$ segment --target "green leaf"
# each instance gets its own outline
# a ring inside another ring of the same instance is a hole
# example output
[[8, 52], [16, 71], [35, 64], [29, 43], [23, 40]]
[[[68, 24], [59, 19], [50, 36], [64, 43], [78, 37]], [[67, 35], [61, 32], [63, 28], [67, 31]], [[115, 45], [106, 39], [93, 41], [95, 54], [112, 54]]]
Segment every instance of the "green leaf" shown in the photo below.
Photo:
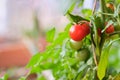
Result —
[[98, 67], [97, 74], [99, 79], [102, 80], [106, 73], [106, 69], [108, 64], [108, 59], [110, 47], [112, 45], [108, 45], [108, 46], [104, 48], [101, 55], [100, 60]]
[[92, 10], [90, 9], [82, 9], [82, 14], [83, 14], [85, 18], [89, 19], [92, 14]]
[[100, 17], [96, 15], [94, 15], [90, 17], [93, 23], [97, 28], [96, 29], [98, 28], [102, 28], [103, 25]]
[[119, 16], [120, 8], [120, 4], [118, 4], [117, 8], [116, 8], [114, 13], [114, 17], [118, 17]]
[[78, 7], [84, 6], [83, 5], [84, 0], [79, 0], [79, 2]]
[[66, 25], [65, 30], [65, 31], [69, 32], [70, 29], [72, 25], [72, 23], [70, 23]]
[[24, 77], [22, 77], [18, 80], [26, 80], [26, 78]]
[[78, 23], [78, 22], [83, 20], [88, 21], [90, 21], [80, 16], [71, 14], [69, 11], [66, 16], [67, 16], [70, 21], [73, 22]]
[[53, 42], [55, 34], [55, 28], [53, 28], [46, 33], [47, 35], [46, 34], [47, 38], [48, 43], [49, 42]]
[[100, 59], [100, 61], [98, 67], [97, 74], [99, 79], [102, 80], [104, 78], [107, 66], [108, 62], [109, 51], [112, 44], [112, 43], [118, 41], [116, 40], [120, 40], [120, 38], [113, 40], [110, 42], [109, 43], [107, 46], [106, 45], [102, 52]]
[[79, 68], [77, 73], [74, 79], [72, 80], [78, 80], [79, 76], [79, 74], [80, 76], [82, 72], [82, 75], [84, 71], [88, 66], [82, 62], [79, 64], [82, 64]]
[[40, 66], [38, 64], [37, 66], [33, 66], [30, 72], [31, 73], [35, 73], [39, 72], [39, 74], [42, 70]]
[[4, 76], [0, 78], [0, 80], [8, 80], [8, 76], [9, 78], [8, 74], [5, 74]]
[[73, 11], [76, 4], [76, 2], [72, 2], [74, 3], [70, 6], [69, 11], [70, 12], [72, 12]]
[[38, 80], [46, 80], [46, 78], [41, 74], [40, 73], [37, 79]]
[[40, 57], [40, 53], [36, 53], [38, 54], [35, 54], [27, 65], [26, 67], [29, 67], [27, 68], [34, 66], [36, 64], [37, 64], [38, 61]]
[[[71, 12], [73, 11], [75, 7], [77, 2], [79, 1], [77, 0], [68, 0], [69, 4], [67, 9], [65, 10], [64, 14], [66, 15], [68, 11]], [[66, 1], [67, 0], [65, 0], [64, 1], [63, 5]], [[64, 8], [65, 8], [65, 7], [64, 6]]]
[[69, 38], [69, 36], [68, 32], [65, 31], [65, 32], [60, 33], [56, 39], [53, 44], [56, 45], [62, 45], [63, 41], [68, 38]]

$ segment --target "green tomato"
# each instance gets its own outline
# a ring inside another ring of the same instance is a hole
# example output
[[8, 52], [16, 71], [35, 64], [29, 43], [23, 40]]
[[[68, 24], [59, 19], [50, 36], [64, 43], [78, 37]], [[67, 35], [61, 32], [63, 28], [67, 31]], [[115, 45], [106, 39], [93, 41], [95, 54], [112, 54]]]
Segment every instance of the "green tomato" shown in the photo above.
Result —
[[70, 44], [71, 48], [76, 49], [74, 50], [79, 50], [82, 46], [82, 41], [75, 41], [71, 39], [70, 40]]
[[[114, 23], [114, 27], [115, 31], [120, 31], [120, 24], [116, 23]], [[118, 33], [119, 38], [120, 37], [120, 33]]]
[[114, 23], [115, 32], [116, 31], [120, 31], [120, 25], [118, 23]]
[[75, 56], [78, 60], [83, 61], [87, 61], [90, 56], [90, 51], [86, 48], [84, 49], [83, 49], [79, 51], [78, 50]]

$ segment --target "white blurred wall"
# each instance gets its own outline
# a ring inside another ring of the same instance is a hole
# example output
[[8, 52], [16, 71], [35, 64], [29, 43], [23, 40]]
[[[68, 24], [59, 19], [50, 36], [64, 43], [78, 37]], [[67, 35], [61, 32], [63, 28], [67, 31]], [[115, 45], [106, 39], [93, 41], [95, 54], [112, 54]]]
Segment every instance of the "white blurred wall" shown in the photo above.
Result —
[[29, 0], [7, 0], [7, 22], [9, 30], [8, 34], [9, 32], [9, 36], [10, 35], [14, 37], [19, 37], [23, 34], [23, 30], [28, 30], [32, 29], [33, 25], [32, 14], [33, 16], [32, 12], [31, 1]]
[[59, 1], [55, 0], [7, 0], [7, 24], [9, 31], [8, 33], [14, 37], [18, 37], [22, 35], [23, 34], [23, 30], [31, 30], [33, 27], [33, 11], [36, 10], [37, 10], [40, 24], [41, 29], [45, 31], [50, 28], [54, 26], [55, 28], [56, 26], [57, 30], [62, 31], [65, 26], [68, 22], [67, 18], [63, 16], [63, 10], [61, 9], [64, 9], [62, 5], [63, 5], [63, 2], [66, 2], [66, 6], [64, 5], [66, 8], [68, 5], [69, 1], [67, 2], [64, 0]]
[[[43, 26], [45, 27], [43, 29], [45, 30], [49, 28], [49, 27], [53, 27], [53, 26], [57, 28], [57, 29], [61, 31], [61, 29], [62, 31], [64, 27], [68, 22], [67, 18], [64, 16], [64, 12], [63, 14], [61, 7], [62, 9], [62, 3], [61, 5], [60, 1], [54, 0], [40, 0], [39, 7], [39, 16], [42, 27]], [[62, 1], [64, 0], [60, 0]], [[67, 4], [67, 1], [66, 2]]]
[[6, 18], [7, 14], [6, 16], [6, 10], [7, 12], [6, 7], [6, 0], [0, 0], [0, 36], [3, 36], [7, 31]]
[[87, 9], [85, 8], [89, 9], [92, 9], [93, 8], [93, 4], [94, 0], [84, 0], [83, 7], [83, 8]]

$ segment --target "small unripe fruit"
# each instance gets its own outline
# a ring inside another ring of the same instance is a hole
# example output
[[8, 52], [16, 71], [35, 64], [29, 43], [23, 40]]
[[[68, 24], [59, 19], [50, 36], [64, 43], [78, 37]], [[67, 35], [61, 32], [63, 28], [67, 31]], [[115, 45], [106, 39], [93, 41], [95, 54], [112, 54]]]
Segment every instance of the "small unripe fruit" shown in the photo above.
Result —
[[83, 49], [77, 52], [76, 56], [75, 56], [78, 60], [83, 61], [87, 61], [90, 56], [90, 51], [89, 50], [85, 48], [86, 49]]
[[114, 23], [115, 32], [116, 31], [120, 31], [120, 25], [118, 23]]
[[76, 49], [74, 50], [79, 50], [82, 46], [82, 41], [75, 41], [71, 39], [70, 40], [70, 44], [71, 48]]

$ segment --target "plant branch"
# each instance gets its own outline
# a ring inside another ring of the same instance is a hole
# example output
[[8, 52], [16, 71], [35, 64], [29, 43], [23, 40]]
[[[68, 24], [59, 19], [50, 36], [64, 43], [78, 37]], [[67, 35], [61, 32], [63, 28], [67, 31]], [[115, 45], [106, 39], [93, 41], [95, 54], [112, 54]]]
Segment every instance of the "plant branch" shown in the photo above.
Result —
[[109, 37], [115, 35], [116, 34], [120, 34], [120, 31], [118, 31], [111, 33], [109, 36]]
[[[93, 38], [92, 28], [90, 28], [90, 33], [91, 31], [90, 36], [93, 44], [96, 48], [96, 46], [95, 42]], [[90, 22], [90, 24], [91, 24], [91, 23]]]
[[[93, 37], [92, 26], [93, 28], [92, 21], [90, 19], [90, 27], [91, 25], [90, 31], [91, 33], [90, 34], [93, 45], [92, 44], [93, 53], [93, 57], [96, 67], [97, 65], [97, 61], [95, 49], [96, 45]], [[94, 15], [96, 7], [97, 1], [98, 0], [95, 0], [94, 3], [92, 11], [92, 15]]]
[[114, 16], [114, 14], [107, 13], [97, 12], [97, 13], [110, 16]]
[[[100, 0], [100, 3], [101, 13], [105, 13], [105, 0]], [[105, 22], [105, 15], [103, 14], [101, 14], [101, 18], [103, 23]]]
[[92, 13], [93, 15], [96, 9], [97, 0], [95, 0], [94, 3]]
[[[96, 47], [95, 40], [94, 42], [93, 36], [92, 29], [91, 27], [90, 30], [91, 34], [90, 32], [91, 39], [92, 41], [94, 46]], [[97, 1], [98, 0], [95, 0], [94, 3], [94, 5], [92, 10], [92, 14], [96, 13], [95, 12]], [[90, 20], [90, 26], [92, 27], [92, 24]]]
[[[101, 53], [101, 52], [103, 45], [105, 41], [105, 33], [102, 33], [100, 43], [100, 55]], [[101, 13], [105, 13], [105, 0], [100, 0]], [[101, 18], [103, 26], [102, 28], [104, 29], [105, 23], [104, 25], [105, 21], [105, 15], [103, 14], [101, 14]]]
[[93, 58], [96, 66], [98, 66], [97, 58], [95, 50], [95, 48], [96, 47], [92, 46], [93, 52]]

